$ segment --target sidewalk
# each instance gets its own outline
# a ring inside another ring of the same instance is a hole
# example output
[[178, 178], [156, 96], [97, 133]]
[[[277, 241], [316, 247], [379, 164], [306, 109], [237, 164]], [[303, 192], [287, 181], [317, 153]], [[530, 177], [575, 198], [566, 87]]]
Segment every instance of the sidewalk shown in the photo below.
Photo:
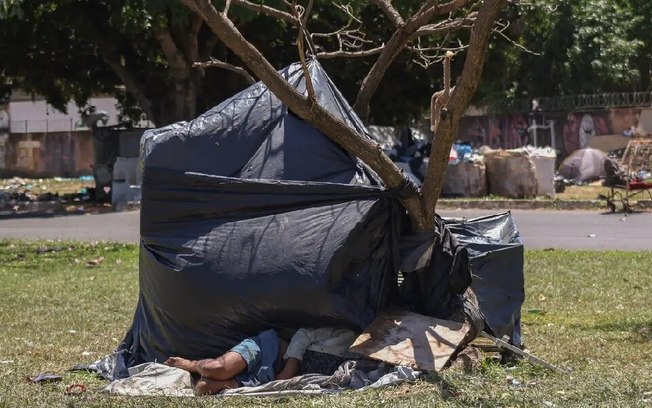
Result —
[[[608, 211], [608, 208], [604, 200], [567, 200], [545, 199], [461, 199], [440, 199], [437, 204], [438, 208], [449, 209], [472, 209], [495, 210], [531, 209], [566, 210], [599, 210]], [[631, 207], [635, 211], [647, 211], [652, 210], [652, 200], [641, 200]], [[622, 211], [621, 209], [616, 211]]]

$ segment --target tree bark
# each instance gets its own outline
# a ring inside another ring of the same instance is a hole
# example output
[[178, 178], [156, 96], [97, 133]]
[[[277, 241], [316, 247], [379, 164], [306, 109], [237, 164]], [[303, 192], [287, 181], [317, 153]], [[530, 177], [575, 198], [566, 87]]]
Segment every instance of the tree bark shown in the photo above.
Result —
[[[187, 50], [185, 54], [180, 50], [167, 26], [163, 26], [155, 29], [154, 34], [165, 56], [171, 71], [173, 79], [172, 96], [172, 107], [170, 110], [170, 118], [172, 122], [188, 118], [195, 114], [194, 109], [195, 102], [191, 101], [195, 96], [193, 91], [194, 87], [190, 78], [191, 64], [186, 59], [187, 54], [198, 55], [197, 51], [191, 51]], [[192, 104], [189, 107], [188, 103]]]

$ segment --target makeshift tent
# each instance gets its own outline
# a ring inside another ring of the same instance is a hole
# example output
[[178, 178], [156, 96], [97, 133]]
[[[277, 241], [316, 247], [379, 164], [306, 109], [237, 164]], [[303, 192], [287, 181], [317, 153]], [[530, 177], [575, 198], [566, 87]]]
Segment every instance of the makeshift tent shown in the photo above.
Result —
[[[131, 327], [117, 352], [87, 367], [111, 379], [127, 376], [127, 368], [144, 362], [161, 361], [173, 354], [196, 359], [218, 356], [243, 339], [270, 328], [342, 326], [363, 330], [384, 307], [394, 300], [412, 310], [443, 319], [463, 304], [462, 293], [471, 282], [467, 253], [439, 220], [434, 232], [401, 237], [402, 226], [409, 223], [397, 199], [404, 192], [385, 190], [377, 176], [358, 160], [286, 108], [263, 84], [258, 83], [191, 121], [146, 132], [141, 143], [142, 188], [139, 299]], [[319, 103], [366, 138], [368, 132], [316, 61], [310, 61], [309, 70]], [[294, 64], [279, 72], [293, 86], [305, 94], [305, 81], [300, 64]], [[404, 285], [398, 287], [398, 270], [405, 275]]]
[[[376, 175], [310, 124], [301, 120], [285, 107], [262, 83], [258, 83], [191, 121], [179, 123], [148, 132], [143, 136], [141, 163], [143, 170], [140, 263], [140, 295], [133, 323], [121, 347], [128, 366], [149, 361], [161, 361], [173, 354], [198, 359], [222, 354], [239, 341], [268, 328], [292, 328], [334, 325], [363, 330], [397, 290], [399, 231], [405, 217], [394, 192], [385, 191]], [[309, 68], [319, 104], [368, 138], [365, 128], [317, 62], [311, 60]], [[289, 83], [305, 94], [304, 74], [298, 63], [280, 71]], [[447, 296], [436, 305], [443, 314], [449, 308]], [[450, 274], [446, 270], [443, 285]]]
[[558, 170], [558, 171], [564, 178], [584, 182], [595, 180], [605, 176], [604, 169], [604, 163], [607, 158], [606, 154], [599, 150], [590, 148], [580, 149], [575, 151], [563, 161]]

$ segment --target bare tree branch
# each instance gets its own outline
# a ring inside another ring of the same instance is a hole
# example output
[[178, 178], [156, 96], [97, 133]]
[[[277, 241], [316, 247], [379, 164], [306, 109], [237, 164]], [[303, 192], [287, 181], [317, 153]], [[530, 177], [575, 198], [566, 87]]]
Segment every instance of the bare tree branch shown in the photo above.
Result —
[[454, 0], [447, 3], [441, 4], [436, 0], [428, 0], [422, 6], [418, 12], [416, 13], [394, 32], [381, 52], [378, 58], [363, 80], [355, 102], [353, 107], [356, 112], [363, 120], [368, 117], [370, 101], [377, 89], [388, 68], [405, 45], [412, 37], [416, 31], [431, 20], [436, 15], [440, 13], [447, 13], [479, 0]]
[[298, 34], [296, 42], [300, 60], [306, 83], [306, 87], [310, 103], [313, 104], [316, 102], [316, 97], [315, 92], [309, 70], [306, 63], [304, 45], [304, 36], [306, 28], [305, 27], [313, 5], [313, 0], [309, 0], [308, 6], [306, 8], [303, 12], [303, 17], [301, 17], [300, 12], [295, 0], [291, 5], [293, 15], [300, 23], [298, 30]]
[[504, 29], [499, 29], [501, 30], [494, 29], [493, 32], [496, 33], [500, 36], [506, 40], [511, 44], [522, 51], [523, 52], [533, 55], [537, 56], [541, 56], [542, 54], [543, 53], [533, 51], [510, 38], [504, 33]]
[[390, 0], [372, 0], [372, 4], [373, 3], [382, 10], [395, 27], [397, 28], [403, 25], [404, 21], [402, 17], [398, 11], [392, 5]]
[[465, 28], [470, 28], [477, 17], [477, 12], [472, 12], [467, 17], [451, 20], [447, 20], [433, 24], [423, 26], [416, 31], [411, 38], [414, 38], [424, 36], [439, 35], [446, 34]]
[[[310, 38], [336, 38], [338, 45], [338, 50], [334, 51], [322, 51], [315, 53], [316, 58], [325, 59], [344, 57], [364, 57], [378, 54], [382, 51], [384, 44], [374, 48], [368, 49], [362, 49], [367, 44], [373, 43], [365, 38], [365, 34], [361, 31], [362, 21], [357, 18], [349, 6], [346, 5], [342, 6], [336, 6], [348, 16], [348, 20], [345, 26], [335, 31], [327, 33], [311, 33]], [[354, 23], [358, 27], [352, 27]]]
[[329, 52], [320, 52], [316, 54], [316, 57], [320, 59], [327, 59], [343, 57], [364, 57], [378, 54], [383, 50], [384, 45], [371, 49], [356, 51], [342, 51], [344, 50]]
[[[338, 55], [343, 55], [340, 53], [348, 53], [354, 51], [365, 51], [361, 48], [366, 44], [373, 43], [365, 38], [365, 34], [361, 31], [362, 21], [355, 16], [350, 6], [346, 5], [336, 5], [336, 7], [342, 11], [348, 16], [348, 20], [345, 26], [333, 32], [325, 33], [313, 33], [309, 34], [309, 38], [336, 38], [338, 45], [338, 50], [333, 52], [323, 51], [317, 54], [327, 55], [327, 57], [333, 58]], [[355, 23], [356, 27], [352, 27]]]
[[444, 90], [434, 93], [431, 99], [431, 131], [435, 132], [437, 129], [438, 123], [443, 111], [448, 103], [450, 97], [451, 87], [451, 60], [453, 56], [453, 52], [447, 52], [443, 62], [443, 78]]
[[[334, 116], [326, 109], [318, 103], [310, 105], [307, 97], [301, 94], [287, 82], [254, 46], [243, 38], [241, 34], [233, 24], [226, 16], [215, 9], [209, 0], [181, 0], [187, 6], [202, 16], [208, 25], [227, 47], [231, 49], [265, 84], [275, 96], [279, 98], [285, 105], [301, 118], [311, 123], [330, 138], [352, 154], [358, 157], [380, 176], [389, 188], [400, 189], [405, 189], [406, 179], [400, 170], [383, 152], [377, 144], [359, 134], [345, 123]], [[401, 201], [404, 206], [408, 211], [416, 228], [423, 230], [427, 227], [423, 221], [421, 204], [416, 189], [412, 196]]]
[[231, 71], [240, 75], [244, 77], [246, 81], [250, 84], [254, 84], [256, 81], [244, 68], [227, 63], [214, 58], [210, 56], [210, 60], [205, 62], [194, 62], [192, 66], [195, 68], [199, 68], [203, 69], [207, 68], [214, 67], [225, 69]]
[[232, 0], [232, 3], [248, 9], [254, 11], [274, 17], [287, 22], [293, 25], [298, 25], [298, 22], [290, 13], [284, 12], [275, 8], [261, 4], [257, 4], [246, 0]]
[[[446, 47], [440, 44], [434, 47], [409, 47], [408, 49], [414, 53], [416, 57], [413, 57], [412, 61], [425, 69], [437, 63], [442, 62], [445, 58], [446, 53], [450, 52], [457, 53], [468, 48], [467, 45], [460, 44], [455, 47]], [[442, 43], [446, 43], [449, 39], [445, 38]]]
[[[452, 0], [446, 3], [440, 4], [438, 0], [429, 0], [425, 2], [417, 13], [415, 13], [414, 17], [427, 15], [431, 16], [428, 19], [435, 15], [441, 15], [448, 14], [454, 11], [466, 6], [470, 3], [474, 3], [478, 0]], [[420, 23], [422, 25], [426, 23], [422, 20]]]
[[446, 3], [439, 5], [435, 6], [436, 10], [436, 13], [440, 15], [447, 14], [466, 6], [469, 2], [469, 0], [453, 0]]

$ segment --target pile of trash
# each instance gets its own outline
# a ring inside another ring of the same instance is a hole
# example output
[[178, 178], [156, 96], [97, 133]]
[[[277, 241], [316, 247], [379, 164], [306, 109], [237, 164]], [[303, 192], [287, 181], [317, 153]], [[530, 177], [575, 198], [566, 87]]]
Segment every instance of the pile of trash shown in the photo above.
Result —
[[39, 213], [46, 213], [50, 214], [57, 213], [84, 212], [86, 204], [94, 203], [95, 199], [94, 181], [92, 176], [82, 176], [78, 178], [29, 179], [18, 177], [0, 180], [0, 216], [10, 216]]
[[[486, 146], [474, 149], [470, 143], [458, 141], [452, 145], [449, 155], [448, 167], [441, 194], [445, 197], [481, 197], [493, 195], [509, 198], [530, 198], [538, 196], [554, 197], [556, 191], [555, 184], [555, 173], [556, 151], [550, 147], [527, 146], [512, 150], [493, 150]], [[385, 152], [394, 162], [417, 186], [421, 186], [425, 177], [432, 145], [426, 135], [413, 128], [405, 128], [396, 134], [392, 129], [371, 126], [370, 134], [381, 146]]]
[[483, 150], [484, 160], [487, 167], [487, 177], [489, 193], [494, 195], [511, 198], [532, 198], [538, 196], [545, 196], [554, 197], [555, 193], [554, 185], [556, 152], [551, 147], [542, 147], [527, 146], [511, 150]]

